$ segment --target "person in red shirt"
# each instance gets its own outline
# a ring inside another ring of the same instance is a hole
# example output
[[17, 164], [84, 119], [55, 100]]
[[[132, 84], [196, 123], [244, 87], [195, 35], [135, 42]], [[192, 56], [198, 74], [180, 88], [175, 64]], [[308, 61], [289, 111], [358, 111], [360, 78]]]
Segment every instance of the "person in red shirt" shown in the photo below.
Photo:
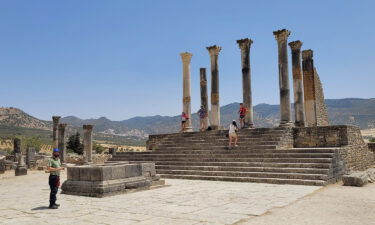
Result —
[[184, 112], [182, 112], [181, 119], [181, 132], [183, 132], [186, 128], [186, 123], [189, 118], [188, 117], [186, 113]]
[[244, 128], [245, 124], [245, 117], [247, 110], [244, 106], [243, 103], [240, 103], [240, 108], [238, 112], [239, 113], [240, 127], [240, 128]]

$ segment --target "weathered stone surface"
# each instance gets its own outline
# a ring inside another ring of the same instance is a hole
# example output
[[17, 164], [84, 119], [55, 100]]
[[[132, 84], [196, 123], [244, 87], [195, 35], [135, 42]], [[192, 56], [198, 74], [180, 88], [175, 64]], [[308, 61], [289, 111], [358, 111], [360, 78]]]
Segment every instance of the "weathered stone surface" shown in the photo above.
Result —
[[209, 52], [210, 56], [211, 74], [211, 108], [210, 123], [211, 123], [210, 127], [215, 130], [220, 129], [220, 110], [219, 79], [219, 71], [218, 60], [219, 52], [221, 51], [221, 47], [219, 46], [213, 45], [213, 46], [206, 47]]
[[63, 123], [65, 124], [59, 124], [58, 127], [58, 146], [60, 153], [60, 159], [62, 163], [66, 163], [66, 155], [65, 138], [65, 131], [67, 124]]
[[242, 72], [242, 76], [243, 98], [243, 102], [244, 106], [247, 110], [245, 117], [245, 127], [249, 128], [253, 128], [254, 127], [253, 120], [253, 111], [252, 100], [251, 81], [251, 77], [250, 56], [250, 48], [253, 41], [248, 38], [244, 38], [246, 39], [237, 40], [238, 45], [239, 43], [239, 47], [241, 50], [241, 56]]
[[28, 168], [32, 168], [36, 166], [36, 152], [35, 148], [31, 147], [28, 147], [26, 151], [26, 163], [28, 167]]
[[85, 163], [92, 163], [92, 133], [94, 125], [83, 125], [83, 142], [85, 159]]
[[192, 54], [188, 52], [185, 52], [180, 54], [183, 64], [183, 102], [182, 112], [183, 112], [188, 115], [189, 120], [186, 121], [186, 128], [183, 132], [190, 132], [192, 131], [191, 120], [191, 105], [190, 86], [190, 63], [192, 56]]
[[125, 192], [129, 189], [148, 189], [152, 185], [163, 185], [162, 181], [159, 182], [160, 177], [156, 176], [155, 171], [155, 165], [152, 163], [135, 164], [121, 163], [107, 163], [109, 164], [95, 165], [88, 165], [68, 167], [67, 170], [67, 181], [64, 182], [62, 187], [63, 193], [67, 194], [88, 196], [93, 197], [102, 197]]
[[313, 57], [313, 51], [310, 49], [302, 51], [302, 55], [303, 63], [302, 61], [303, 74], [304, 96], [305, 104], [305, 108], [306, 122], [307, 126], [328, 126], [329, 124], [328, 115], [326, 106], [324, 102], [324, 95], [322, 85], [318, 74], [315, 69]]
[[361, 187], [368, 183], [368, 180], [369, 178], [366, 172], [355, 172], [357, 173], [353, 173], [345, 175], [342, 177], [343, 183], [346, 186], [356, 186]]
[[302, 148], [307, 147], [340, 147], [340, 151], [338, 153], [340, 157], [345, 163], [345, 171], [362, 171], [367, 169], [375, 163], [375, 154], [369, 150], [367, 145], [363, 139], [359, 128], [354, 126], [341, 125], [339, 126], [311, 127], [299, 128], [294, 128], [294, 147]]
[[0, 174], [4, 173], [5, 171], [5, 159], [0, 159]]
[[374, 154], [375, 152], [375, 142], [371, 142], [367, 144], [369, 145], [368, 146], [369, 150], [373, 152]]
[[291, 110], [290, 97], [289, 78], [288, 63], [287, 44], [287, 40], [291, 32], [285, 29], [274, 31], [273, 33], [277, 41], [278, 47], [278, 59], [279, 77], [280, 99], [280, 126], [286, 126], [291, 125]]
[[298, 40], [296, 41], [290, 42], [289, 45], [291, 47], [292, 53], [292, 67], [293, 79], [294, 101], [295, 121], [295, 125], [299, 127], [304, 127], [305, 125], [305, 116], [304, 97], [303, 82], [301, 64], [301, 51], [302, 42]]
[[58, 148], [58, 127], [59, 121], [61, 117], [59, 116], [54, 116], [52, 117], [53, 121], [53, 146], [54, 148]]
[[17, 166], [15, 170], [15, 176], [20, 176], [27, 175], [27, 168], [24, 166]]

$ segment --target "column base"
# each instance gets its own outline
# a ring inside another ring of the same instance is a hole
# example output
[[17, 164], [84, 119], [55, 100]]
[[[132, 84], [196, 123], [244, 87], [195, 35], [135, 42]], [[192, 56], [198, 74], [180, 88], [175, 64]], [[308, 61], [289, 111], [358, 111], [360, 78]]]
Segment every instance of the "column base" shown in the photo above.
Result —
[[295, 122], [294, 126], [295, 124], [295, 127], [305, 127], [305, 123], [301, 122]]
[[244, 129], [255, 129], [254, 124], [247, 124], [249, 125], [245, 125]]
[[193, 132], [193, 131], [192, 127], [186, 127], [182, 132], [184, 133], [189, 132]]
[[281, 121], [279, 127], [294, 127], [294, 124], [290, 121]]

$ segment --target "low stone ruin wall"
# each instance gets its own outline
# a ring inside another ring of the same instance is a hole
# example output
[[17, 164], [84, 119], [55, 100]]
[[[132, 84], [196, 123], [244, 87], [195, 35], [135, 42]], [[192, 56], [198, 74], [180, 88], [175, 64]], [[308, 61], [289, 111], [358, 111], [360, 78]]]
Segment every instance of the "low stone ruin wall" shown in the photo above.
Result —
[[135, 190], [140, 190], [149, 189], [150, 186], [155, 185], [162, 185], [164, 183], [156, 173], [154, 163], [143, 163], [131, 164], [124, 162], [112, 163], [97, 165], [90, 165], [67, 167], [67, 179], [62, 186], [62, 193], [65, 194], [77, 195], [93, 197], [103, 197]]
[[346, 171], [364, 170], [375, 164], [375, 158], [374, 153], [369, 150], [368, 145], [364, 141], [359, 128], [354, 126], [339, 125], [341, 126], [306, 127], [302, 128], [294, 128], [294, 147], [298, 148], [315, 147], [340, 147], [337, 160], [343, 160]]
[[373, 152], [374, 154], [375, 152], [375, 142], [371, 142], [367, 144], [369, 145], [368, 146], [369, 150]]

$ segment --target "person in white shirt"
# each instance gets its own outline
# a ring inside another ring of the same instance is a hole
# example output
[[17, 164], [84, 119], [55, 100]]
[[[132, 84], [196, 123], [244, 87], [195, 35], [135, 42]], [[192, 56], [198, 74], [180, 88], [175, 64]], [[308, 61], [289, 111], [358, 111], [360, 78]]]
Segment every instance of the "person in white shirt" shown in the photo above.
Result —
[[237, 125], [235, 120], [233, 120], [231, 124], [229, 126], [229, 149], [231, 148], [233, 139], [234, 139], [234, 146], [237, 147], [238, 145], [237, 146], [238, 138], [236, 132], [238, 129]]

